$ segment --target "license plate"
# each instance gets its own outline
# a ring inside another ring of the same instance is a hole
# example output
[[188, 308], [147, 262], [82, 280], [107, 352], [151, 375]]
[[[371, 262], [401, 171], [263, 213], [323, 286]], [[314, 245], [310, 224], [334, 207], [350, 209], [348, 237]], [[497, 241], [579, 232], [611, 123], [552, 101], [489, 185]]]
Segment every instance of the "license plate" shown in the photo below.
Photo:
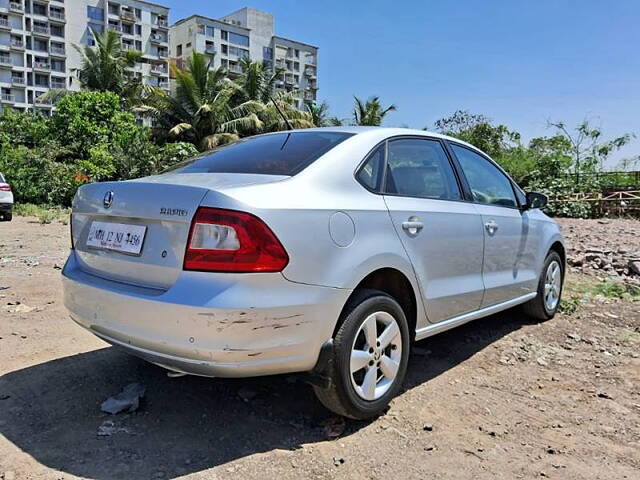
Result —
[[106, 222], [93, 221], [91, 225], [86, 243], [87, 247], [115, 251], [132, 255], [140, 255], [146, 232], [146, 226]]

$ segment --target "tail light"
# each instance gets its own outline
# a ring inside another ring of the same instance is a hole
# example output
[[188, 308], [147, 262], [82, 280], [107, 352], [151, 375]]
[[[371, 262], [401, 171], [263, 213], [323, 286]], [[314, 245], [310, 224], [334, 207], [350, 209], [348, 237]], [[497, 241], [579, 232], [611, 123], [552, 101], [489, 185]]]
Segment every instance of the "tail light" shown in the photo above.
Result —
[[184, 270], [228, 272], [280, 272], [288, 264], [289, 258], [284, 248], [275, 235], [264, 222], [257, 217], [248, 213], [230, 210], [202, 207], [197, 210], [191, 225], [184, 261]]
[[9, 184], [0, 184], [0, 191], [7, 191], [7, 192], [11, 191], [11, 188]]

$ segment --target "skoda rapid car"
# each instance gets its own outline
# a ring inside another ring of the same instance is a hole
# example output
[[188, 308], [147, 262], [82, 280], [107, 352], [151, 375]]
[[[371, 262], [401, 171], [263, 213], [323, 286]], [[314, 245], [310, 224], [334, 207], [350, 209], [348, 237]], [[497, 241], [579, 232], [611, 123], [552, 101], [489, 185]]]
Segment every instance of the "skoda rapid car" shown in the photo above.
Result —
[[72, 204], [72, 249], [63, 271], [65, 303], [74, 321], [109, 343], [174, 372], [213, 377], [241, 377], [305, 371], [323, 405], [344, 416], [361, 419], [379, 414], [402, 386], [412, 342], [522, 303], [527, 313], [540, 320], [550, 319], [558, 309], [565, 270], [565, 250], [558, 226], [541, 211], [547, 199], [538, 193], [525, 194], [486, 154], [461, 141], [428, 132], [400, 129], [351, 127], [287, 131], [248, 138], [196, 158], [162, 174], [131, 181], [88, 184], [79, 189]]

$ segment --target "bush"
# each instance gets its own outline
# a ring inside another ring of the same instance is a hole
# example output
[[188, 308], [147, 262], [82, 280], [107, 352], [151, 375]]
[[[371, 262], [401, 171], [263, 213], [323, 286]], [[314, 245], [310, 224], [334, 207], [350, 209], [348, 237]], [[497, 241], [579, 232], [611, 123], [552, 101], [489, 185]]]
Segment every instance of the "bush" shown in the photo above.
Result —
[[19, 113], [7, 111], [0, 115], [0, 168], [12, 185], [16, 202], [52, 205], [69, 205], [78, 187], [87, 182], [137, 178], [157, 173], [196, 154], [197, 150], [190, 144], [181, 143], [158, 145], [152, 141], [150, 129], [137, 124], [133, 115], [121, 111], [119, 98], [112, 93], [83, 91], [65, 96], [57, 105], [57, 115], [51, 118], [39, 115]]

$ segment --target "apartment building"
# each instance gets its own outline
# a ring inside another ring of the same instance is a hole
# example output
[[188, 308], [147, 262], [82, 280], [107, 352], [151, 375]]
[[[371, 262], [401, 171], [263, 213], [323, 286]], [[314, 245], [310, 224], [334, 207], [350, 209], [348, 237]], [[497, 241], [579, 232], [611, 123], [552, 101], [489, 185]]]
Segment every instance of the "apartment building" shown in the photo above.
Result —
[[194, 15], [179, 21], [170, 27], [170, 47], [172, 60], [181, 67], [194, 50], [213, 58], [213, 68], [223, 67], [227, 69], [232, 77], [241, 74], [240, 59], [245, 58], [264, 62], [284, 71], [276, 85], [278, 91], [295, 92], [298, 108], [302, 108], [305, 102], [316, 101], [318, 86], [317, 77], [317, 65], [318, 47], [275, 35], [273, 15], [253, 8], [244, 8], [218, 19], [210, 18], [198, 15]]
[[34, 109], [49, 115], [54, 107], [50, 102], [40, 97], [51, 88], [75, 90], [80, 88], [76, 74], [81, 65], [81, 56], [72, 45], [95, 45], [92, 31], [101, 32], [108, 28], [116, 31], [121, 35], [122, 48], [143, 51], [143, 59], [130, 70], [131, 76], [150, 84], [169, 90], [169, 35], [168, 8], [163, 6], [141, 0], [0, 0], [0, 109], [9, 106], [19, 110]]
[[38, 98], [51, 88], [67, 88], [69, 78], [66, 61], [67, 48], [65, 35], [67, 27], [67, 4], [60, 0], [0, 0], [0, 109], [8, 106], [21, 110], [31, 108], [50, 113], [52, 105], [48, 102]]

